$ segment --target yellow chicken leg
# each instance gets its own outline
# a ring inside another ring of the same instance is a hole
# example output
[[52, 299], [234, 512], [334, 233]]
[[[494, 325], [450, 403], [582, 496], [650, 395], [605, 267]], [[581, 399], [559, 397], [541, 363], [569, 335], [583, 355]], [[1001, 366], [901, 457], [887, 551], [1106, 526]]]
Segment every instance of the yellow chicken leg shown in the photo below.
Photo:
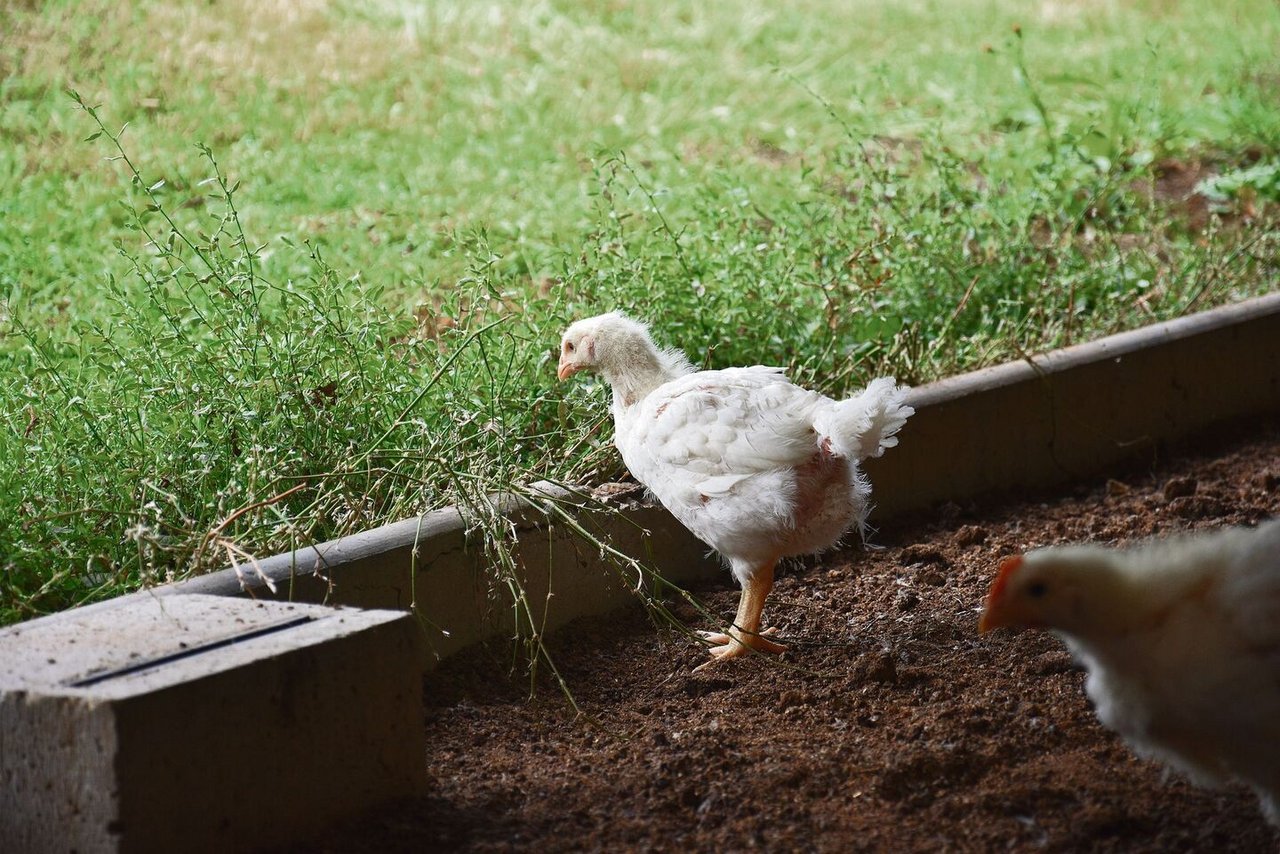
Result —
[[774, 574], [774, 564], [770, 563], [749, 576], [744, 583], [735, 620], [728, 633], [697, 632], [702, 638], [712, 644], [709, 651], [713, 658], [696, 668], [696, 672], [719, 662], [747, 654], [752, 650], [777, 654], [784, 653], [786, 646], [769, 640], [765, 636], [775, 634], [778, 629], [772, 628], [760, 631], [761, 617], [765, 601], [773, 586]]

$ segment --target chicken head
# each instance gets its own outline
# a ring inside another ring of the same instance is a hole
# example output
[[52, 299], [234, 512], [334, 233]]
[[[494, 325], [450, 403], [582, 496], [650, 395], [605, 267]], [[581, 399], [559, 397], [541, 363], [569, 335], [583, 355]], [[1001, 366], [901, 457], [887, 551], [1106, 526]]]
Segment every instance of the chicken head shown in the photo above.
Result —
[[1126, 614], [1131, 614], [1131, 592], [1125, 582], [1125, 575], [1114, 567], [1110, 551], [1092, 546], [1075, 546], [1041, 549], [1003, 560], [989, 591], [978, 626], [979, 634], [1003, 627], [1018, 629], [1042, 629], [1105, 634], [1122, 629], [1126, 623]]

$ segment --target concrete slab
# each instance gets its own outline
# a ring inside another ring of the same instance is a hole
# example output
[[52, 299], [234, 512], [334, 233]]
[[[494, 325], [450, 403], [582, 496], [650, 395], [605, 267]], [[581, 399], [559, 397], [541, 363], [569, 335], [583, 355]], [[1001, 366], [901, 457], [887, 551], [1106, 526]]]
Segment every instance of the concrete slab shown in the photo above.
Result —
[[412, 616], [402, 612], [337, 610], [316, 606], [194, 595], [119, 599], [114, 605], [27, 622], [0, 631], [0, 851], [223, 851], [259, 849], [313, 833], [317, 824], [398, 796], [421, 792], [425, 777], [425, 743], [422, 725], [421, 636]]

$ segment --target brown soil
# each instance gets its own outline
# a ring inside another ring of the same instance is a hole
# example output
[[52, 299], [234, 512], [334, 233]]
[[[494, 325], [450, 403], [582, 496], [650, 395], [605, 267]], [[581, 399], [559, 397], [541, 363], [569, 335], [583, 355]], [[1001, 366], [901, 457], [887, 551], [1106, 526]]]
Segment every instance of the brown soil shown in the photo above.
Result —
[[[576, 718], [562, 695], [544, 679], [531, 699], [528, 681], [509, 674], [510, 650], [497, 647], [455, 658], [430, 677], [426, 687], [431, 795], [368, 815], [306, 846], [306, 851], [471, 850], [851, 851], [855, 850], [1266, 851], [1277, 846], [1250, 793], [1240, 788], [1202, 791], [1138, 758], [1096, 721], [1082, 687], [1083, 675], [1054, 637], [1038, 633], [975, 635], [976, 613], [999, 558], [1035, 546], [1070, 541], [1123, 542], [1155, 534], [1256, 522], [1280, 514], [1280, 430], [1146, 470], [1080, 485], [1065, 498], [943, 507], [928, 516], [896, 522], [876, 535], [883, 550], [846, 549], [783, 572], [765, 614], [791, 648], [779, 661], [753, 657], [692, 674], [706, 656], [686, 635], [654, 627], [640, 610], [574, 625], [557, 636], [552, 655], [585, 715]], [[732, 615], [738, 593], [726, 582], [701, 595], [717, 613]], [[697, 626], [690, 608], [680, 617]]]
[[1173, 212], [1177, 218], [1183, 221], [1187, 230], [1193, 233], [1202, 232], [1208, 226], [1210, 215], [1210, 206], [1208, 198], [1196, 190], [1200, 182], [1218, 173], [1210, 161], [1195, 159], [1184, 160], [1169, 158], [1154, 164], [1153, 179], [1150, 183], [1140, 182], [1134, 187], [1138, 192], [1146, 194], [1158, 204]]

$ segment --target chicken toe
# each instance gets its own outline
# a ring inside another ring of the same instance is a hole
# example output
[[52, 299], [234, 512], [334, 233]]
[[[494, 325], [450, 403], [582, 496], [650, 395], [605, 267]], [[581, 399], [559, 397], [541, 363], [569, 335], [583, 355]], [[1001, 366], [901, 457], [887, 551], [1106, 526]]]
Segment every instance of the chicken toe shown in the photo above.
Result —
[[720, 662], [745, 655], [754, 651], [763, 653], [780, 654], [787, 650], [785, 645], [769, 640], [764, 636], [776, 634], [777, 628], [770, 628], [756, 634], [741, 633], [736, 627], [728, 634], [722, 633], [702, 632], [698, 633], [702, 638], [712, 644], [708, 651], [713, 658], [693, 669], [695, 673]]
[[[729, 643], [734, 640], [734, 636], [730, 634], [722, 632], [714, 632], [702, 630], [694, 632], [703, 640], [712, 646], [724, 645]], [[780, 630], [776, 627], [770, 627], [759, 632], [754, 636], [772, 636], [778, 634]], [[776, 643], [771, 646], [781, 647], [781, 650], [765, 650], [768, 651], [780, 651], [786, 647]]]

